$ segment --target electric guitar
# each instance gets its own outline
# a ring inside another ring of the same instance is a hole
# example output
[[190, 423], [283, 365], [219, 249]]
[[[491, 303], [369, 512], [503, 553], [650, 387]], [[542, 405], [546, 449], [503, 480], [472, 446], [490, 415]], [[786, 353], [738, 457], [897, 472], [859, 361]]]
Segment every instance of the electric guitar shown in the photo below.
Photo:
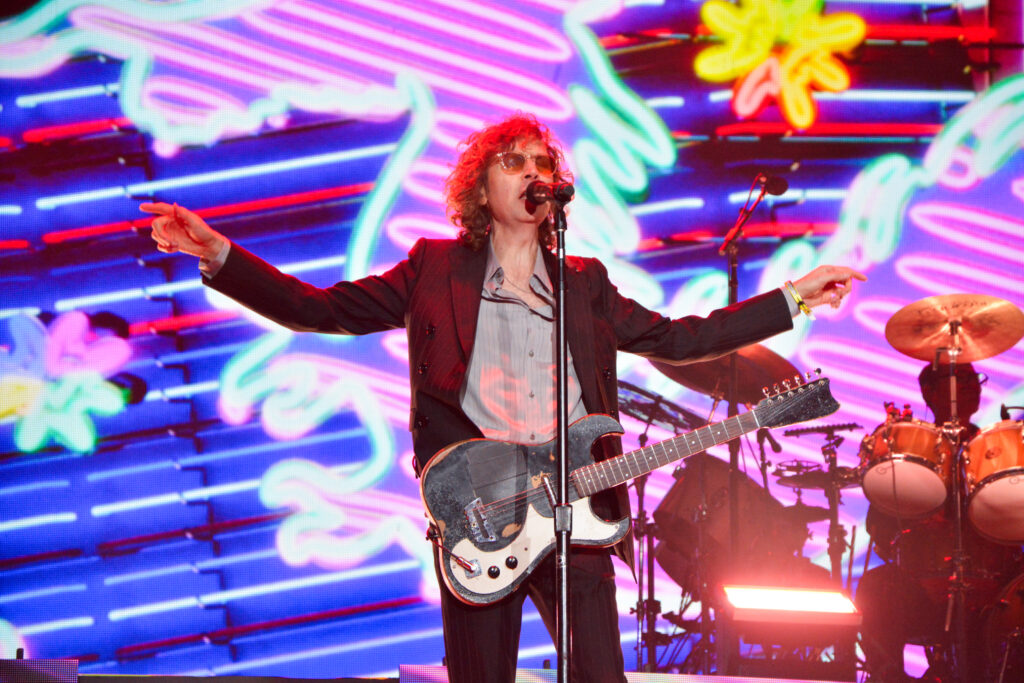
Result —
[[[421, 476], [421, 491], [427, 514], [436, 529], [444, 581], [454, 595], [467, 604], [490, 604], [513, 592], [555, 546], [552, 499], [558, 488], [557, 455], [555, 439], [535, 446], [487, 439], [470, 439], [449, 446], [431, 457]], [[753, 410], [653, 445], [596, 463], [591, 454], [592, 444], [603, 435], [623, 433], [621, 425], [609, 415], [591, 414], [573, 423], [568, 429], [569, 483], [573, 545], [607, 547], [622, 539], [629, 529], [630, 517], [608, 522], [592, 512], [589, 499], [594, 494], [762, 427], [778, 427], [830, 415], [840, 407], [830, 393], [828, 378], [819, 378], [789, 389], [764, 398]]]

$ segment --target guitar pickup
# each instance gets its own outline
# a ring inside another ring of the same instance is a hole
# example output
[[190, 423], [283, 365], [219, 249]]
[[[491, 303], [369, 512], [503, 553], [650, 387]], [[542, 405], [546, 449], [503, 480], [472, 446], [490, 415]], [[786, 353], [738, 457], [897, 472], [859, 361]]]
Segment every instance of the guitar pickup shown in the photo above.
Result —
[[491, 542], [497, 539], [491, 524], [483, 510], [482, 500], [478, 497], [465, 506], [464, 510], [472, 538], [477, 543], [489, 541]]

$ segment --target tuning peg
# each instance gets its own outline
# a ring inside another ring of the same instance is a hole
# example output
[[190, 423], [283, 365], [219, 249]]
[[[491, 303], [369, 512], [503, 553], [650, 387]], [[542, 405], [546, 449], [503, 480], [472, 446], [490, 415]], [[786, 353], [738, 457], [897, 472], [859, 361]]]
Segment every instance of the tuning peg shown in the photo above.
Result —
[[809, 371], [805, 373], [805, 375], [807, 382], [813, 381], [814, 375], [812, 372]]
[[797, 374], [795, 375], [794, 376], [794, 385], [797, 386], [801, 385], [803, 382], [801, 375]]
[[769, 389], [767, 386], [763, 386], [765, 387], [762, 387], [762, 391], [763, 395], [767, 398], [770, 398], [771, 394]]
[[773, 386], [773, 393], [778, 395], [781, 391], [778, 383], [774, 383]]
[[791, 391], [791, 387], [790, 382], [788, 379], [782, 381], [783, 386], [785, 391]]

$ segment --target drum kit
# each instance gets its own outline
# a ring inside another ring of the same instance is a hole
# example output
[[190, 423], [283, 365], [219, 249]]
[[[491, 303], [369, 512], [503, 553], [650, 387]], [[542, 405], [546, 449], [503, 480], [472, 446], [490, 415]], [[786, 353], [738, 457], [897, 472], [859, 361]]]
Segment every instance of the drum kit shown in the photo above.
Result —
[[[765, 435], [759, 434], [762, 486], [746, 475], [738, 493], [741, 536], [738, 546], [729, 545], [729, 464], [704, 454], [690, 458], [649, 522], [641, 509], [636, 530], [640, 542], [647, 536], [648, 599], [640, 597], [637, 610], [653, 662], [654, 642], [666, 643], [666, 637], [654, 632], [651, 614], [661, 608], [653, 600], [654, 558], [691, 599], [702, 604], [702, 619], [685, 621], [686, 630], [703, 635], [681, 670], [708, 672], [706, 655], [703, 666], [689, 660], [703, 648], [708, 652], [707, 599], [710, 589], [728, 576], [730, 580], [778, 582], [781, 576], [802, 587], [843, 587], [841, 557], [852, 547], [838, 518], [841, 490], [860, 485], [872, 506], [903, 523], [948, 513], [955, 538], [947, 564], [949, 606], [947, 623], [958, 680], [972, 680], [964, 671], [966, 602], [973, 562], [965, 548], [964, 529], [967, 524], [983, 538], [1010, 547], [1024, 545], [1024, 421], [1011, 419], [1004, 407], [1001, 421], [980, 430], [970, 438], [958, 415], [958, 367], [1004, 353], [1024, 337], [1024, 312], [1008, 301], [985, 295], [951, 294], [925, 298], [898, 309], [885, 326], [886, 340], [900, 353], [930, 363], [940, 377], [950, 419], [941, 425], [925, 422], [887, 402], [885, 420], [860, 441], [858, 467], [839, 467], [836, 454], [844, 432], [862, 428], [854, 423], [788, 429], [784, 435], [823, 437], [824, 468], [812, 462], [791, 459], [775, 465], [776, 484], [796, 490], [796, 505], [785, 506], [768, 493], [768, 465], [764, 449]], [[1023, 574], [1004, 588], [994, 604], [986, 606], [982, 631], [990, 660], [1002, 656], [1002, 674], [1024, 675], [1024, 578]], [[799, 373], [791, 363], [763, 346], [755, 345], [736, 351], [737, 378], [734, 401], [750, 405], [762, 399], [762, 388]], [[620, 410], [646, 423], [684, 432], [704, 423], [698, 416], [651, 393], [621, 382]], [[731, 357], [681, 366], [652, 362], [656, 369], [683, 386], [711, 397], [717, 403], [725, 398]], [[800, 556], [810, 522], [829, 521], [830, 572]], [[801, 494], [810, 489], [824, 492], [829, 507], [804, 505]], [[733, 557], [730, 547], [744, 548], [744, 558]], [[664, 614], [668, 620], [684, 624], [680, 614]], [[768, 434], [774, 451], [781, 450]]]

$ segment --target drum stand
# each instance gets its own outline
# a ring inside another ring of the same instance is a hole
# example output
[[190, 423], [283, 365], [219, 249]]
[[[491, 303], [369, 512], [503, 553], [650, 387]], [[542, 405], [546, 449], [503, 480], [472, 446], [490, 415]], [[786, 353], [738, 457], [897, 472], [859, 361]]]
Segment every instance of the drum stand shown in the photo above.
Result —
[[956, 360], [961, 351], [958, 341], [959, 321], [950, 321], [950, 328], [953, 344], [948, 348], [937, 348], [935, 354], [935, 365], [938, 366], [940, 356], [944, 352], [949, 355], [950, 416], [949, 421], [942, 426], [943, 437], [951, 444], [952, 469], [954, 550], [952, 560], [953, 573], [951, 577], [944, 630], [952, 635], [952, 669], [954, 680], [958, 683], [969, 683], [966, 623], [966, 590], [965, 573], [967, 560], [964, 546], [963, 523], [963, 477], [964, 427], [960, 425], [957, 406]]

